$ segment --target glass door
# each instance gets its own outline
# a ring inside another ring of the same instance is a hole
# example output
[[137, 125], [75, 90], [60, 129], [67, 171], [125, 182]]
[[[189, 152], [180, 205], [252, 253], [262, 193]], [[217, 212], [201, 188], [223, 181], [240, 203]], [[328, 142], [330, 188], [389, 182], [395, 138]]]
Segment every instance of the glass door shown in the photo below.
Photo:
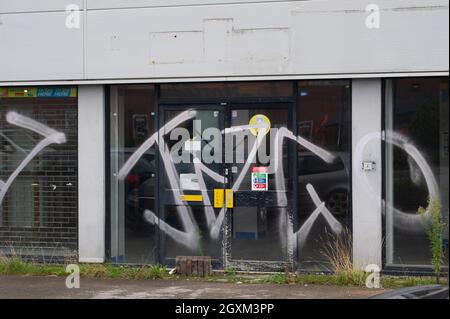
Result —
[[226, 130], [225, 145], [228, 178], [228, 187], [233, 195], [233, 206], [227, 214], [227, 248], [226, 257], [228, 266], [247, 269], [258, 268], [258, 264], [264, 263], [266, 268], [281, 269], [292, 262], [294, 250], [292, 240], [288, 239], [288, 234], [292, 232], [292, 210], [293, 170], [289, 160], [290, 154], [289, 142], [285, 137], [289, 130], [290, 108], [286, 105], [249, 105], [229, 106], [229, 126]]
[[266, 269], [284, 269], [285, 265], [292, 266], [294, 250], [292, 238], [287, 235], [292, 233], [292, 216], [294, 185], [293, 165], [289, 158], [295, 150], [284, 137], [289, 133], [288, 127], [291, 109], [285, 104], [258, 105], [214, 106], [160, 106], [160, 131], [158, 144], [160, 157], [159, 164], [159, 214], [148, 212], [146, 218], [159, 228], [160, 260], [169, 266], [174, 265], [177, 256], [211, 256], [215, 267], [230, 267], [256, 269], [263, 264]]
[[224, 127], [224, 117], [220, 106], [165, 106], [161, 107], [159, 143], [158, 143], [160, 158], [159, 170], [161, 178], [159, 185], [160, 207], [158, 217], [154, 214], [147, 217], [160, 227], [160, 260], [169, 265], [173, 265], [177, 256], [211, 256], [214, 264], [221, 264], [222, 256], [222, 227], [225, 210], [222, 206], [214, 203], [218, 195], [225, 187], [226, 179], [224, 175], [222, 134]]

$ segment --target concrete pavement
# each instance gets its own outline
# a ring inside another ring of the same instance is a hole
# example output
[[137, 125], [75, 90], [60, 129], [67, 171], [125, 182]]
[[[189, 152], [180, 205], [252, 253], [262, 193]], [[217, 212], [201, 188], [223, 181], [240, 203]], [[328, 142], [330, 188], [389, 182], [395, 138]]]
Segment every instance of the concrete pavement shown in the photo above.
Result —
[[253, 298], [294, 299], [319, 299], [366, 298], [384, 292], [384, 290], [373, 290], [364, 288], [305, 285], [249, 284], [223, 283], [219, 282], [203, 282], [195, 280], [134, 280], [112, 279], [95, 279], [81, 278], [80, 289], [68, 289], [65, 285], [65, 277], [0, 276], [0, 299], [11, 299], [15, 298], [24, 299], [64, 299], [68, 298], [85, 299], [124, 299], [128, 298], [139, 299], [222, 299], [234, 298], [239, 299]]

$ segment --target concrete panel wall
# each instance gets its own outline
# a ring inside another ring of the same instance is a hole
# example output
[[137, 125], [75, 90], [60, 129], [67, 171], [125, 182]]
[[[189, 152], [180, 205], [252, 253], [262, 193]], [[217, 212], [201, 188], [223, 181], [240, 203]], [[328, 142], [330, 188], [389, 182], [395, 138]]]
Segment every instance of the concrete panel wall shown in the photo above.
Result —
[[[129, 8], [152, 7], [162, 7], [185, 6], [211, 5], [222, 4], [252, 3], [282, 2], [286, 2], [286, 0], [124, 0], [89, 0], [87, 5], [88, 9], [120, 8]], [[296, 0], [299, 1], [306, 1], [304, 0]]]
[[368, 15], [365, 11], [366, 1], [360, 1], [361, 5], [357, 6], [351, 1], [334, 1], [319, 6], [313, 1], [308, 1], [298, 7], [293, 13], [294, 29], [297, 35], [295, 42], [296, 61], [301, 67], [297, 70], [307, 74], [338, 73], [414, 72], [431, 70], [436, 71], [448, 71], [448, 15], [448, 1], [445, 8], [445, 2], [403, 1], [375, 1], [380, 8], [380, 29], [370, 29], [363, 23]]
[[79, 186], [79, 258], [80, 262], [103, 262], [105, 253], [105, 151], [105, 125], [104, 121], [105, 117], [104, 111], [105, 99], [103, 86], [79, 86], [78, 117], [79, 129], [78, 127], [79, 150], [78, 156], [79, 174], [78, 184]]
[[[353, 255], [355, 267], [364, 268], [370, 264], [376, 264], [381, 268], [382, 262], [382, 164], [381, 140], [382, 134], [382, 100], [381, 79], [359, 79], [352, 82], [352, 144], [353, 152], [352, 156], [353, 170], [352, 174], [353, 222]], [[362, 162], [375, 162], [375, 170], [366, 170], [362, 169]]]
[[[52, 80], [77, 79], [83, 79], [83, 17], [80, 12], [80, 29], [66, 29], [66, 22], [67, 14], [63, 11], [57, 11], [60, 7], [50, 6], [54, 11], [18, 13], [9, 13], [3, 14], [0, 9], [0, 81]], [[25, 10], [25, 6], [8, 6], [12, 11]], [[46, 9], [48, 8], [30, 5], [31, 9]], [[20, 1], [23, 5], [26, 1]], [[39, 1], [30, 1], [34, 3]]]
[[5, 13], [26, 13], [33, 12], [56, 11], [65, 11], [67, 6], [71, 4], [77, 5], [78, 7], [83, 8], [84, 2], [83, 0], [25, 0], [0, 0], [0, 14]]
[[[449, 35], [448, 30], [448, 0], [380, 0], [380, 29], [368, 29], [365, 22], [368, 14], [365, 10], [368, 1], [351, 0], [271, 1], [223, 1], [184, 0], [172, 1], [148, 0], [79, 0], [81, 13], [88, 16], [80, 29], [67, 29], [64, 24], [66, 15], [61, 4], [48, 0], [39, 5], [32, 1], [20, 0], [14, 6], [10, 1], [0, 0], [0, 45], [8, 49], [0, 51], [0, 82], [30, 80], [84, 79], [88, 80], [121, 79], [186, 79], [194, 77], [280, 76], [354, 74], [372, 74], [398, 72], [448, 72]], [[29, 3], [30, 10], [53, 10], [58, 12], [43, 12], [23, 13]], [[87, 11], [82, 10], [83, 1], [86, 1]]]
[[[88, 12], [88, 77], [98, 79], [103, 78], [192, 77], [301, 74], [306, 75], [317, 74], [440, 71], [448, 71], [448, 32], [445, 27], [448, 23], [448, 7], [439, 2], [417, 9], [418, 2], [381, 1], [381, 29], [367, 29], [365, 22], [366, 18], [365, 3], [352, 1], [298, 1], [286, 3], [259, 3], [189, 7], [135, 8], [111, 10], [93, 10]], [[155, 59], [155, 52], [168, 60]]]

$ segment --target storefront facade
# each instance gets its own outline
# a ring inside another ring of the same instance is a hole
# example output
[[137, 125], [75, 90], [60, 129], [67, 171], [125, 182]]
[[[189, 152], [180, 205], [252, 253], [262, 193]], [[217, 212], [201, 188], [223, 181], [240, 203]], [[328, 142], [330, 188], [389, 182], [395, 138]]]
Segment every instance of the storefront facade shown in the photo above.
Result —
[[[75, 258], [82, 262], [109, 262], [121, 264], [162, 264], [173, 266], [177, 256], [211, 256], [215, 269], [321, 271], [330, 269], [329, 254], [341, 240], [349, 248], [356, 268], [376, 264], [386, 270], [427, 271], [431, 260], [423, 221], [416, 211], [431, 198], [440, 201], [443, 215], [448, 218], [448, 1], [435, 1], [417, 9], [421, 1], [380, 1], [378, 28], [366, 21], [373, 13], [358, 1], [226, 1], [174, 1], [170, 4], [153, 1], [46, 1], [0, 5], [0, 38], [12, 48], [0, 53], [0, 249], [5, 253], [15, 253], [33, 258]], [[18, 40], [29, 25], [36, 34], [51, 34], [61, 39], [57, 44], [46, 37], [24, 43]], [[30, 59], [30, 48], [46, 53]], [[448, 229], [443, 245], [448, 252]]]
[[[110, 87], [111, 125], [110, 147], [111, 161], [111, 217], [112, 259], [121, 262], [172, 264], [177, 255], [211, 255], [218, 268], [225, 266], [250, 269], [291, 266], [299, 262], [314, 268], [321, 263], [318, 240], [327, 234], [319, 232], [331, 225], [333, 231], [340, 231], [351, 226], [350, 191], [350, 80], [330, 81], [286, 81], [230, 82], [148, 85], [118, 85]], [[315, 193], [328, 202], [327, 221], [311, 215], [317, 207], [313, 200]], [[270, 123], [267, 133], [263, 136], [246, 128], [259, 117]], [[304, 232], [311, 233], [299, 242], [302, 247], [301, 260], [297, 255], [296, 234], [304, 223], [315, 225]], [[256, 170], [261, 170], [261, 183], [255, 186]], [[308, 190], [307, 185], [314, 185], [314, 190]], [[231, 199], [226, 198], [227, 192], [233, 194]]]

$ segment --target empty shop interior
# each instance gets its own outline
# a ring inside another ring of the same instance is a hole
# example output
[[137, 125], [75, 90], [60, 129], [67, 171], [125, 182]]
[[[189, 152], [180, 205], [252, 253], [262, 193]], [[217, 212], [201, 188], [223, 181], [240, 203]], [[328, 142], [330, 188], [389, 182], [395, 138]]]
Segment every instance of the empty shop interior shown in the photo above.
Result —
[[[174, 266], [176, 256], [211, 256], [214, 269], [232, 268], [253, 271], [283, 270], [287, 267], [297, 271], [330, 271], [326, 252], [338, 241], [347, 242], [356, 265], [378, 264], [385, 269], [430, 269], [431, 258], [423, 223], [417, 213], [419, 207], [426, 207], [429, 196], [440, 200], [443, 214], [448, 221], [448, 77], [403, 77], [399, 78], [297, 80], [55, 86], [0, 87], [0, 250], [6, 254], [17, 254], [41, 261], [79, 260], [85, 262], [109, 262], [119, 264], [159, 264]], [[443, 242], [448, 257], [448, 228]]]

